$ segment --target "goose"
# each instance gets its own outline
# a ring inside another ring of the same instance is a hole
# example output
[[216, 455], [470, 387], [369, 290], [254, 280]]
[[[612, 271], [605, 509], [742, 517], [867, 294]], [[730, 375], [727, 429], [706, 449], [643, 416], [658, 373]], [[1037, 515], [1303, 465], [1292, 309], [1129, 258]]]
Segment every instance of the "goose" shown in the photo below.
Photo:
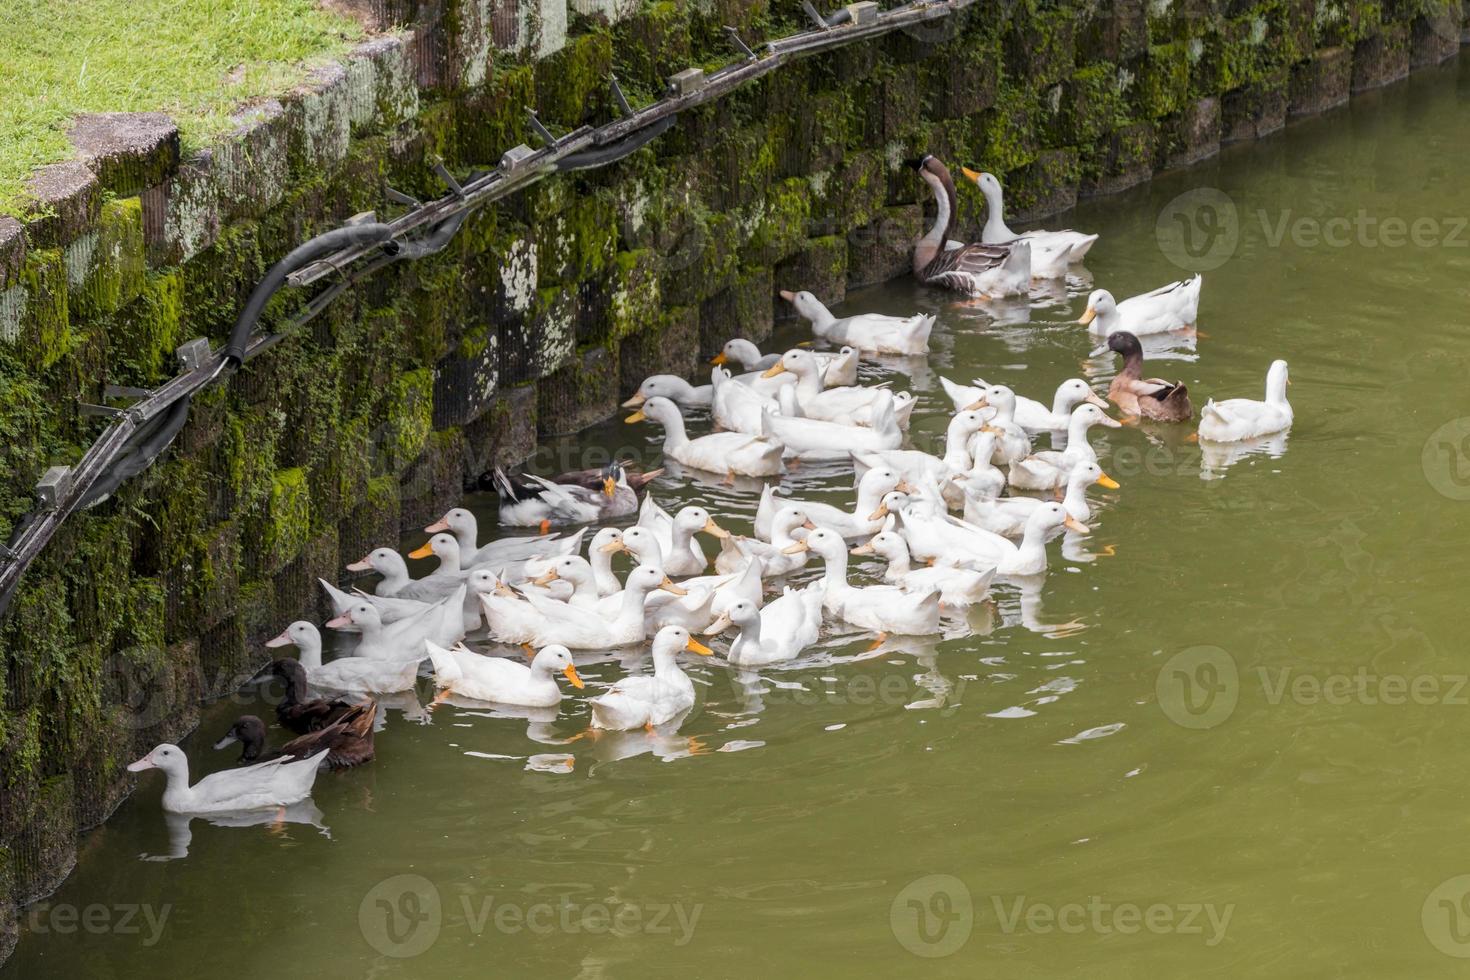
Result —
[[128, 771], [135, 773], [157, 768], [165, 773], [167, 784], [162, 797], [163, 809], [170, 812], [203, 814], [227, 811], [278, 808], [302, 801], [309, 797], [321, 762], [328, 752], [325, 747], [306, 759], [295, 760], [284, 757], [244, 768], [211, 773], [190, 786], [187, 755], [175, 745], [162, 742], [146, 755], [127, 766]]
[[639, 505], [638, 496], [629, 483], [622, 467], [615, 463], [609, 465], [596, 490], [573, 484], [559, 484], [532, 474], [521, 474], [513, 477], [497, 466], [493, 471], [494, 482], [500, 495], [499, 518], [501, 524], [506, 526], [539, 527], [543, 535], [553, 526], [590, 523], [634, 513]]
[[562, 674], [573, 687], [580, 689], [585, 685], [577, 671], [570, 651], [565, 646], [553, 644], [542, 647], [527, 665], [507, 658], [487, 656], [470, 650], [461, 644], [449, 649], [430, 643], [427, 648], [434, 667], [435, 684], [442, 690], [474, 700], [529, 707], [552, 707], [558, 705], [563, 695], [555, 679], [555, 674]]
[[794, 533], [800, 529], [810, 530], [815, 527], [803, 504], [784, 504], [769, 521], [769, 542], [756, 537], [731, 536], [723, 541], [721, 550], [715, 561], [716, 572], [730, 574], [743, 568], [755, 557], [763, 562], [766, 574], [772, 577], [787, 575], [803, 567], [807, 559], [807, 552], [787, 553], [783, 549], [801, 539]]
[[1202, 410], [1198, 434], [1201, 441], [1225, 443], [1242, 441], [1285, 431], [1293, 424], [1293, 410], [1287, 399], [1287, 387], [1290, 383], [1287, 361], [1277, 359], [1271, 365], [1267, 374], [1265, 402], [1246, 399], [1230, 399], [1222, 402], [1208, 401]]
[[766, 415], [766, 425], [774, 440], [783, 445], [787, 455], [813, 459], [846, 457], [852, 451], [881, 451], [899, 448], [903, 440], [903, 434], [897, 418], [893, 396], [886, 390], [881, 390], [872, 407], [871, 426], [857, 427], [813, 419]]
[[641, 728], [655, 728], [680, 718], [693, 706], [695, 699], [694, 686], [677, 662], [677, 652], [687, 650], [707, 657], [713, 653], [707, 646], [695, 640], [688, 630], [679, 626], [665, 626], [656, 634], [652, 644], [653, 674], [627, 677], [617, 682], [605, 693], [587, 701], [592, 712], [592, 728], [623, 731]]
[[816, 581], [801, 589], [787, 587], [780, 596], [760, 609], [755, 603], [743, 600], [732, 605], [706, 631], [706, 635], [716, 635], [734, 625], [741, 631], [732, 642], [727, 655], [728, 662], [741, 667], [751, 667], [792, 660], [817, 642], [823, 614], [824, 587]]
[[369, 701], [357, 705], [327, 726], [310, 731], [287, 742], [277, 750], [266, 750], [267, 733], [265, 724], [256, 715], [242, 715], [212, 747], [217, 751], [238, 743], [242, 748], [239, 763], [251, 764], [281, 758], [302, 759], [318, 755], [324, 748], [327, 754], [321, 762], [326, 768], [336, 770], [364, 764], [373, 760], [375, 756], [373, 724], [377, 708], [376, 703]]
[[687, 436], [683, 417], [675, 403], [661, 396], [648, 399], [640, 410], [624, 419], [629, 424], [649, 419], [664, 427], [663, 453], [688, 467], [716, 473], [725, 472], [733, 479], [737, 475], [760, 477], [780, 475], [783, 471], [781, 443], [765, 428], [760, 436], [731, 432], [712, 433], [692, 440]]
[[908, 591], [924, 593], [939, 591], [941, 605], [959, 608], [982, 602], [987, 598], [995, 572], [994, 568], [978, 569], [958, 564], [938, 564], [913, 569], [908, 545], [900, 535], [892, 531], [881, 531], [867, 542], [853, 549], [851, 554], [860, 555], [874, 554], [888, 562], [883, 579]]
[[[1033, 497], [1001, 497], [977, 493], [967, 495], [964, 512], [965, 521], [999, 534], [1013, 536], [1021, 534], [1030, 515], [1044, 501]], [[1066, 480], [1066, 491], [1062, 502], [1068, 513], [1080, 522], [1086, 523], [1091, 517], [1091, 506], [1085, 494], [1089, 486], [1098, 485], [1111, 489], [1119, 489], [1119, 484], [1104, 473], [1095, 461], [1083, 460], [1071, 468]]]
[[1069, 230], [1055, 231], [1037, 230], [1015, 233], [1007, 225], [1004, 219], [1004, 205], [1002, 184], [992, 173], [978, 172], [962, 167], [963, 175], [977, 184], [986, 202], [986, 222], [980, 239], [987, 244], [1001, 244], [1023, 239], [1031, 243], [1033, 250], [1033, 276], [1040, 278], [1057, 278], [1065, 275], [1069, 264], [1082, 261], [1099, 236]]
[[465, 635], [462, 607], [468, 588], [462, 582], [454, 593], [434, 605], [419, 617], [399, 621], [385, 625], [377, 608], [364, 598], [325, 624], [329, 628], [360, 633], [361, 637], [354, 652], [354, 656], [383, 661], [422, 660], [426, 655], [424, 647], [425, 640], [432, 640], [442, 645], [452, 645]]
[[781, 290], [781, 297], [793, 305], [799, 315], [811, 322], [814, 336], [828, 343], [849, 346], [863, 352], [907, 356], [927, 353], [931, 333], [938, 315], [916, 314], [906, 317], [867, 313], [838, 319], [812, 292]]
[[[1072, 410], [1079, 404], [1087, 402], [1105, 409], [1108, 404], [1093, 391], [1084, 379], [1072, 378], [1061, 383], [1057, 388], [1050, 408], [1030, 398], [1017, 394], [1014, 421], [1024, 429], [1033, 432], [1057, 431], [1066, 429]], [[982, 379], [975, 379], [972, 386], [960, 385], [941, 376], [941, 383], [957, 411], [965, 409], [981, 398], [990, 385]]]
[[913, 490], [898, 470], [887, 466], [879, 466], [866, 471], [858, 482], [855, 503], [851, 512], [822, 502], [792, 498], [778, 498], [772, 493], [763, 492], [757, 511], [754, 526], [757, 537], [773, 540], [774, 519], [780, 508], [799, 507], [811, 523], [833, 530], [848, 539], [864, 539], [880, 529], [872, 516], [885, 494], [895, 490], [909, 492]]
[[956, 189], [948, 169], [936, 157], [926, 156], [910, 163], [930, 187], [937, 202], [936, 220], [930, 231], [916, 243], [913, 261], [914, 276], [922, 282], [986, 298], [1027, 295], [1031, 280], [1031, 245], [1024, 239], [1006, 244], [964, 244], [949, 248], [950, 237], [956, 222]]
[[[1014, 391], [1005, 385], [991, 385], [983, 390], [980, 398], [969, 406], [970, 411], [989, 407], [994, 409], [994, 414], [986, 426], [996, 437], [992, 458], [996, 464], [1007, 465], [1031, 455], [1031, 439], [1024, 429], [1015, 420], [1017, 401]], [[972, 460], [975, 455], [973, 445], [971, 449]]]
[[1110, 384], [1107, 397], [1126, 414], [1160, 421], [1185, 421], [1192, 417], [1193, 411], [1186, 386], [1180, 381], [1170, 382], [1155, 378], [1143, 379], [1143, 349], [1138, 337], [1127, 331], [1118, 331], [1109, 335], [1105, 346], [1098, 351], [1110, 350], [1121, 355], [1124, 360], [1123, 368]]
[[[763, 372], [781, 359], [779, 353], [763, 354], [752, 341], [741, 338], [734, 338], [726, 343], [710, 363], [716, 366], [738, 364], [747, 372]], [[857, 384], [859, 356], [857, 348], [844, 345], [838, 352], [813, 352], [823, 368], [823, 384], [830, 387], [853, 385]], [[796, 294], [783, 291], [782, 296], [790, 301]]]
[[837, 532], [820, 527], [808, 534], [806, 539], [791, 546], [791, 550], [810, 550], [824, 560], [825, 570], [821, 581], [824, 608], [835, 616], [857, 626], [879, 632], [912, 635], [938, 632], [940, 596], [939, 591], [909, 592], [892, 585], [856, 587], [849, 584], [847, 578], [848, 551], [845, 541]]
[[1088, 326], [1093, 334], [1104, 337], [1121, 330], [1126, 330], [1138, 336], [1142, 336], [1192, 328], [1196, 322], [1203, 275], [1196, 274], [1193, 278], [1169, 283], [1150, 292], [1117, 301], [1107, 289], [1096, 290], [1089, 295], [1087, 308], [1078, 322]]
[[[425, 527], [424, 531], [430, 535], [447, 532], [454, 535], [460, 547], [460, 559], [463, 567], [471, 568], [487, 564], [520, 562], [555, 554], [559, 535], [546, 535], [503, 538], [491, 541], [482, 546], [478, 545], [478, 521], [474, 514], [466, 508], [453, 508], [437, 521]], [[629, 474], [629, 480], [635, 490], [641, 492], [644, 483], [634, 482], [643, 476], [654, 477], [662, 472], [657, 470], [638, 476]], [[488, 473], [482, 480], [493, 480]], [[559, 476], [553, 482], [564, 482]]]
[[[573, 649], [601, 649], [631, 645], [640, 642], [646, 634], [644, 611], [646, 595], [660, 588], [679, 596], [688, 595], [687, 591], [676, 584], [657, 565], [641, 564], [629, 573], [622, 596], [622, 604], [617, 618], [610, 622], [593, 609], [583, 609], [532, 594], [525, 599], [540, 616], [535, 623], [528, 641], [538, 647], [557, 644]], [[492, 633], [498, 629], [487, 605], [487, 616], [490, 620]]]
[[1066, 484], [1067, 475], [1074, 466], [1083, 461], [1097, 462], [1096, 452], [1088, 441], [1088, 431], [1097, 424], [1119, 429], [1122, 423], [1106, 415], [1102, 410], [1091, 404], [1083, 404], [1074, 409], [1068, 427], [1067, 449], [1060, 451], [1043, 451], [1012, 462], [1009, 469], [1008, 481], [1012, 488], [1042, 490], [1058, 488]]
[[711, 372], [711, 382], [714, 392], [711, 409], [712, 418], [717, 426], [726, 430], [753, 435], [760, 435], [763, 423], [763, 413], [767, 410], [780, 411], [777, 400], [756, 391], [753, 387], [735, 382], [729, 371], [716, 366]]
[[645, 379], [634, 394], [622, 403], [623, 408], [637, 408], [653, 398], [662, 397], [683, 408], [702, 408], [711, 405], [713, 390], [709, 385], [695, 386], [682, 378], [672, 375], [654, 375]]
[[317, 626], [305, 620], [292, 623], [278, 636], [266, 642], [268, 649], [295, 645], [308, 682], [313, 688], [355, 693], [386, 694], [409, 690], [415, 685], [419, 661], [383, 662], [360, 657], [342, 657], [324, 665], [322, 661], [322, 639]]

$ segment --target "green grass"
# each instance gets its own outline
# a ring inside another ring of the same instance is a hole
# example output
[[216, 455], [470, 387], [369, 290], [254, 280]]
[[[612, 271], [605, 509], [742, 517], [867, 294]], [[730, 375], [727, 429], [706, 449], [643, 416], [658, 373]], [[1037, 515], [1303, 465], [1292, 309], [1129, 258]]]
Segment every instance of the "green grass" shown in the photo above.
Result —
[[179, 125], [187, 153], [229, 127], [229, 113], [243, 102], [283, 91], [299, 80], [315, 65], [342, 52], [363, 35], [358, 23], [322, 10], [315, 0], [4, 0], [0, 25], [0, 214], [18, 214], [27, 175], [40, 166], [70, 158], [74, 153], [65, 133], [72, 117], [79, 113], [110, 111], [164, 111]]

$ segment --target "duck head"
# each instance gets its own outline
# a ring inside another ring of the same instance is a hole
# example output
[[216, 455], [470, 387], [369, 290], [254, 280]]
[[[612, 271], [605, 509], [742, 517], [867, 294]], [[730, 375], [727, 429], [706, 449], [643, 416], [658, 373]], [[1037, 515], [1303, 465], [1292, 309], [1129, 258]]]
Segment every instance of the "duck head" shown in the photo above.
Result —
[[1106, 319], [1117, 312], [1117, 305], [1111, 293], [1105, 289], [1099, 289], [1094, 291], [1089, 295], [1088, 304], [1083, 314], [1077, 322], [1083, 325], [1088, 325], [1096, 318], [1100, 316]]
[[1072, 378], [1064, 382], [1058, 387], [1057, 396], [1057, 401], [1059, 405], [1065, 406], [1064, 411], [1084, 402], [1094, 405], [1102, 409], [1108, 409], [1108, 404], [1105, 400], [1095, 393], [1085, 380], [1078, 378]]
[[845, 540], [836, 532], [828, 528], [819, 527], [808, 533], [805, 539], [782, 550], [788, 553], [798, 553], [802, 551], [809, 551], [825, 559], [844, 557], [846, 552]]
[[852, 549], [852, 553], [856, 555], [876, 555], [889, 561], [908, 557], [908, 548], [904, 539], [895, 532], [886, 530], [877, 534], [866, 543]]
[[586, 685], [578, 674], [571, 652], [567, 647], [557, 644], [550, 644], [538, 651], [531, 662], [531, 670], [541, 672], [549, 676], [560, 672], [574, 688], [581, 689]]
[[167, 743], [161, 743], [143, 757], [127, 766], [127, 770], [135, 773], [157, 768], [164, 771], [171, 776], [180, 775], [187, 781], [187, 758], [182, 750], [175, 745]]
[[446, 533], [436, 533], [422, 546], [408, 553], [408, 558], [419, 559], [434, 557], [445, 559], [452, 557], [457, 561], [460, 551], [457, 539], [453, 535]]
[[1103, 471], [1098, 463], [1089, 460], [1085, 460], [1075, 465], [1069, 475], [1069, 485], [1077, 485], [1084, 488], [1094, 484], [1102, 486], [1107, 489], [1119, 489], [1120, 484], [1111, 478]]
[[1072, 412], [1071, 421], [1074, 426], [1078, 425], [1087, 428], [1100, 424], [1106, 427], [1119, 428], [1123, 426], [1121, 422], [1109, 416], [1095, 404], [1087, 403], [1077, 406]]
[[434, 534], [444, 532], [452, 533], [457, 537], [466, 534], [472, 537], [478, 532], [477, 520], [471, 512], [464, 508], [452, 508], [440, 520], [424, 528], [425, 533]]
[[743, 629], [759, 623], [759, 609], [752, 601], [742, 599], [730, 605], [703, 633], [708, 636], [714, 636], [735, 625]]
[[684, 596], [688, 594], [686, 590], [676, 584], [666, 575], [661, 567], [653, 564], [646, 563], [638, 566], [630, 573], [625, 583], [626, 590], [644, 594], [660, 589], [678, 596]]
[[786, 372], [790, 372], [800, 377], [818, 374], [820, 367], [815, 356], [811, 352], [797, 348], [793, 348], [784, 353], [780, 359], [762, 374], [763, 377], [774, 377]]
[[681, 399], [687, 400], [693, 397], [695, 393], [692, 385], [682, 378], [666, 374], [651, 376], [644, 380], [634, 395], [621, 404], [626, 408], [636, 408], [656, 397], [663, 397], [677, 401]]
[[315, 625], [307, 621], [297, 621], [290, 624], [281, 634], [265, 643], [267, 648], [279, 648], [293, 645], [303, 650], [314, 649], [320, 649], [321, 643], [321, 634]]
[[596, 553], [615, 554], [626, 550], [623, 540], [623, 530], [613, 527], [605, 527], [596, 532], [589, 547], [589, 553]]
[[578, 555], [567, 555], [559, 558], [541, 575], [531, 581], [533, 585], [545, 586], [559, 579], [571, 583], [574, 587], [592, 583], [593, 577], [591, 567], [587, 560]]
[[773, 538], [778, 533], [795, 538], [794, 532], [800, 529], [813, 530], [815, 526], [806, 513], [800, 506], [793, 505], [781, 508], [772, 519]]
[[400, 573], [406, 576], [406, 566], [401, 555], [391, 548], [377, 548], [363, 558], [346, 566], [346, 570], [356, 572], [367, 572], [372, 571], [387, 576]]
[[740, 365], [748, 370], [753, 368], [762, 358], [759, 348], [752, 342], [743, 338], [733, 338], [726, 343], [710, 363], [717, 366], [733, 363]]
[[213, 743], [214, 750], [220, 750], [237, 743], [241, 744], [242, 748], [239, 761], [244, 762], [251, 762], [259, 757], [266, 742], [266, 726], [259, 717], [252, 715], [243, 715], [238, 718], [222, 737]]
[[711, 649], [696, 640], [686, 628], [675, 625], [669, 625], [660, 629], [654, 638], [652, 648], [654, 655], [662, 654], [671, 656], [683, 649], [704, 656], [712, 655]]
[[682, 422], [682, 414], [674, 401], [661, 395], [651, 397], [641, 403], [642, 408], [626, 418], [625, 423], [630, 424], [648, 419], [666, 425], [676, 421]]
[[1089, 527], [1072, 517], [1061, 503], [1046, 502], [1033, 511], [1027, 521], [1027, 531], [1044, 533], [1058, 527], [1063, 527], [1079, 533], [1090, 533]]
[[624, 531], [620, 540], [621, 550], [632, 554], [640, 563], [662, 565], [662, 546], [652, 530], [648, 528], [636, 526]]
[[[364, 601], [353, 604], [339, 616], [327, 621], [324, 625], [328, 628], [336, 630], [350, 630], [355, 628], [359, 629], [366, 627], [381, 626], [381, 615], [375, 606], [368, 602]], [[276, 661], [277, 664], [289, 662], [294, 663], [294, 661]]]
[[691, 535], [695, 533], [707, 533], [719, 539], [729, 538], [729, 532], [719, 526], [704, 508], [696, 506], [686, 506], [676, 513], [674, 520], [675, 529], [687, 532]]

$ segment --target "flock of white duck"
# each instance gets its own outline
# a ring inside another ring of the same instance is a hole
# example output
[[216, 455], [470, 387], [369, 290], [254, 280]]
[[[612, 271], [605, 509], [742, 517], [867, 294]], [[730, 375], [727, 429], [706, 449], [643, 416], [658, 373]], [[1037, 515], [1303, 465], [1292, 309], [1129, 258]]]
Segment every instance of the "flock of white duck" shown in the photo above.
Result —
[[[296, 622], [269, 645], [298, 647], [299, 661], [276, 661], [270, 670], [289, 682], [279, 721], [303, 735], [261, 762], [211, 775], [190, 786], [184, 752], [162, 744], [130, 769], [162, 768], [168, 776], [165, 809], [200, 813], [289, 804], [308, 795], [320, 764], [371, 759], [360, 719], [363, 699], [410, 689], [426, 667], [441, 693], [501, 705], [553, 708], [564, 699], [563, 683], [583, 689], [575, 656], [651, 643], [652, 672], [629, 675], [588, 700], [591, 736], [602, 730], [674, 730], [695, 703], [695, 688], [679, 663], [679, 654], [713, 655], [701, 638], [730, 637], [723, 657], [738, 668], [753, 669], [798, 660], [832, 620], [878, 635], [937, 633], [943, 619], [985, 599], [997, 579], [1035, 590], [1047, 570], [1049, 538], [1089, 532], [1091, 486], [1115, 489], [1088, 438], [1093, 427], [1123, 424], [1106, 413], [1111, 401], [1127, 416], [1179, 422], [1194, 415], [1183, 383], [1143, 377], [1140, 335], [1193, 331], [1202, 283], [1199, 275], [1119, 302], [1105, 289], [1091, 292], [1081, 321], [1125, 362], [1103, 398], [1080, 378], [1061, 383], [1048, 402], [1022, 397], [1004, 384], [942, 382], [953, 406], [941, 455], [904, 447], [915, 398], [887, 384], [858, 384], [861, 357], [926, 354], [935, 316], [834, 315], [810, 292], [781, 292], [830, 352], [801, 348], [765, 355], [749, 340], [732, 339], [715, 358], [708, 385], [666, 375], [648, 378], [628, 402], [630, 422], [660, 426], [664, 461], [726, 481], [773, 478], [809, 459], [849, 461], [856, 477], [852, 508], [778, 495], [765, 483], [750, 536], [733, 535], [701, 506], [668, 513], [648, 491], [654, 472], [634, 475], [619, 465], [549, 478], [495, 472], [502, 524], [539, 528], [540, 534], [480, 542], [474, 514], [458, 507], [426, 529], [432, 538], [409, 558], [437, 557], [436, 570], [414, 580], [402, 555], [380, 547], [348, 568], [380, 576], [371, 594], [321, 582], [336, 612], [325, 626], [357, 635], [351, 654], [323, 663], [321, 634], [311, 622]], [[942, 162], [928, 156], [912, 163], [938, 202], [935, 224], [915, 247], [914, 273], [921, 282], [979, 297], [1021, 295], [1081, 261], [1098, 237], [1070, 231], [1013, 232], [1005, 225], [1001, 184], [990, 174], [963, 171], [987, 198], [988, 217], [980, 243], [955, 242], [956, 187]], [[1203, 442], [1233, 443], [1283, 433], [1292, 423], [1284, 361], [1268, 371], [1265, 401], [1234, 399], [1205, 405], [1197, 436]], [[476, 653], [463, 642], [469, 635], [524, 647], [530, 657]], [[881, 582], [855, 583], [850, 556], [881, 558]], [[715, 431], [692, 436], [688, 415], [711, 418]], [[821, 570], [807, 585], [789, 584], [808, 565]], [[243, 718], [219, 744], [235, 742], [249, 729]], [[260, 759], [260, 734], [242, 761]], [[719, 541], [712, 559], [699, 538]], [[558, 535], [552, 527], [582, 525], [575, 533]], [[606, 523], [637, 514], [631, 526]]]

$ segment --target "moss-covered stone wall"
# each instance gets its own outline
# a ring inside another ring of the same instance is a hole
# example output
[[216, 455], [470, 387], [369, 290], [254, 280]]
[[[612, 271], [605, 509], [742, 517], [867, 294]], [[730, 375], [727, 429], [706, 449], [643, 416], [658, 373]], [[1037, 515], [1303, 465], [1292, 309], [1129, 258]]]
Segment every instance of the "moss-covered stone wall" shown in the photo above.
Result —
[[[619, 397], [652, 371], [692, 373], [698, 357], [737, 333], [760, 339], [771, 327], [778, 288], [800, 286], [836, 302], [848, 287], [903, 274], [923, 217], [921, 185], [899, 161], [924, 150], [1002, 173], [1017, 219], [1040, 217], [1214, 154], [1223, 142], [1254, 138], [1458, 52], [1463, 15], [1455, 0], [1000, 0], [926, 27], [813, 58], [687, 116], [654, 144], [611, 168], [549, 179], [502, 205], [476, 213], [446, 253], [387, 270], [195, 404], [190, 423], [166, 458], [106, 503], [69, 522], [30, 572], [3, 625], [4, 670], [0, 672], [0, 953], [14, 933], [14, 908], [47, 894], [74, 864], [78, 833], [104, 820], [128, 790], [123, 763], [194, 726], [200, 701], [230, 691], [265, 659], [261, 641], [310, 609], [313, 579], [433, 518], [485, 464], [526, 459], [540, 435], [571, 431], [610, 413]], [[426, 198], [443, 192], [429, 167], [439, 159], [461, 174], [530, 139], [524, 106], [558, 130], [612, 118], [607, 76], [615, 71], [635, 103], [651, 98], [671, 72], [730, 60], [721, 25], [735, 25], [752, 45], [803, 27], [797, 3], [739, 0], [360, 0], [379, 36], [299, 89], [240, 112], [238, 130], [202, 154], [181, 154], [165, 117], [128, 121], [114, 147], [106, 119], [87, 156], [37, 176], [34, 220], [0, 219], [0, 539], [32, 504], [32, 486], [47, 464], [74, 462], [101, 426], [76, 405], [101, 401], [103, 384], [152, 386], [176, 372], [174, 348], [196, 335], [222, 339], [251, 286], [288, 248], [362, 210], [386, 212], [385, 185]], [[964, 188], [963, 219], [978, 224], [980, 197]], [[277, 321], [302, 297], [286, 294], [268, 312]]]

